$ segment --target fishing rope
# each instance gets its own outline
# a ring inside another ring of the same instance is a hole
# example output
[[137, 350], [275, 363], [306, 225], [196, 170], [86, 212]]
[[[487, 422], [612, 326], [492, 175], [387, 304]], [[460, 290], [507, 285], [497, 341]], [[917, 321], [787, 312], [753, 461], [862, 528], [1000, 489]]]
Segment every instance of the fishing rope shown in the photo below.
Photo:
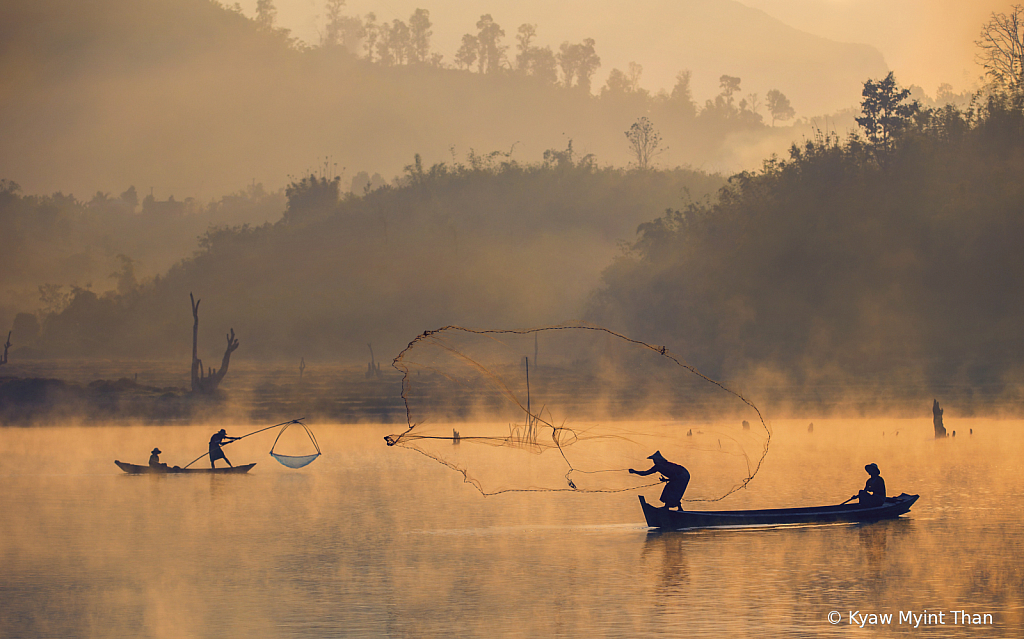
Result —
[[[231, 439], [233, 440], [222, 445], [224, 446], [247, 437], [270, 429], [282, 426], [288, 426], [297, 423], [301, 423], [304, 418], [297, 419], [267, 427], [254, 431], [240, 437]], [[201, 459], [209, 455], [209, 451], [206, 452], [182, 468], [187, 468]], [[317, 446], [318, 455], [320, 451]], [[310, 436], [312, 439], [312, 435], [310, 432]], [[315, 438], [314, 441], [314, 446], [315, 444]], [[307, 428], [307, 433], [309, 432]]]
[[[393, 360], [392, 367], [402, 373], [402, 397], [406, 412], [408, 428], [398, 436], [386, 435], [384, 439], [389, 447], [402, 443], [415, 428], [407, 392], [411, 387], [410, 370], [403, 360], [406, 354], [419, 343], [447, 331], [457, 331], [484, 336], [497, 335], [524, 335], [546, 331], [579, 330], [602, 332], [635, 345], [655, 352], [705, 381], [734, 396], [754, 410], [767, 435], [761, 454], [752, 472], [748, 463], [748, 475], [724, 494], [716, 498], [696, 499], [683, 499], [688, 502], [716, 502], [746, 487], [760, 469], [767, 454], [772, 434], [759, 409], [742, 394], [707, 376], [669, 352], [666, 346], [656, 346], [621, 334], [606, 328], [581, 322], [529, 329], [472, 329], [451, 324], [434, 330], [427, 330], [413, 339]], [[465, 482], [474, 486], [482, 495], [487, 496], [510, 492], [567, 492], [614, 493], [630, 491], [660, 485], [661, 481], [640, 486], [615, 489], [578, 489], [570, 477], [571, 473], [619, 472], [627, 469], [595, 471], [585, 471], [574, 468], [566, 455], [558, 436], [559, 431], [564, 430], [576, 434], [570, 428], [556, 427], [536, 414], [532, 415], [509, 388], [482, 365], [466, 356], [453, 347], [435, 339], [433, 343], [479, 371], [498, 385], [503, 393], [530, 417], [553, 429], [552, 440], [569, 469], [565, 476], [568, 488], [513, 488], [486, 492], [478, 480], [469, 477], [468, 471], [440, 457], [414, 447], [410, 448], [463, 475]], [[454, 441], [455, 437], [435, 436], [424, 436], [417, 439], [437, 439]], [[466, 440], [478, 439], [493, 440], [489, 438], [459, 437]]]

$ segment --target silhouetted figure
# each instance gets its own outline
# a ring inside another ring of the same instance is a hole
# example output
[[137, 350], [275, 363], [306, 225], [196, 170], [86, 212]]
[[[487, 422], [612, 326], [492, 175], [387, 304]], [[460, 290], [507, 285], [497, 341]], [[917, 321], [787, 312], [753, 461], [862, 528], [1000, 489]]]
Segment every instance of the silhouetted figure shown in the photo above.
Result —
[[814, 427], [813, 422], [811, 422], [808, 427], [807, 430], [808, 433], [813, 433], [814, 431]]
[[858, 493], [859, 504], [865, 507], [874, 507], [883, 505], [886, 497], [885, 483], [876, 464], [870, 463], [864, 467], [870, 476], [865, 485], [865, 488]]
[[222, 451], [222, 446], [233, 441], [240, 439], [240, 437], [231, 437], [227, 436], [225, 429], [221, 429], [211, 437], [209, 444], [209, 455], [212, 469], [215, 465], [214, 462], [218, 459], [223, 459], [230, 467], [234, 467]]
[[933, 399], [933, 421], [935, 436], [937, 438], [945, 438], [947, 435], [945, 427], [944, 428], [942, 417], [943, 411], [940, 407], [938, 401]]
[[647, 458], [653, 460], [653, 467], [645, 471], [640, 471], [630, 468], [629, 473], [645, 476], [658, 472], [662, 475], [662, 481], [667, 482], [660, 498], [667, 508], [675, 507], [682, 511], [681, 500], [690, 479], [690, 474], [684, 466], [667, 461], [661, 454], [659, 450]]
[[161, 463], [159, 459], [159, 455], [163, 452], [158, 448], [154, 448], [151, 452], [148, 464], [150, 468], [159, 469], [167, 469], [167, 463]]

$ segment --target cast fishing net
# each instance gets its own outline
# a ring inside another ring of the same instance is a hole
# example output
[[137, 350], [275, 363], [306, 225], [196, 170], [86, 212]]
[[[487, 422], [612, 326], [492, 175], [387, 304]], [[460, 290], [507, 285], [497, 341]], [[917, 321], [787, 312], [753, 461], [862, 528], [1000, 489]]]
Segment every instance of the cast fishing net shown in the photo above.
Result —
[[645, 477], [630, 474], [627, 469], [647, 470], [652, 464], [648, 457], [657, 450], [671, 461], [686, 466], [692, 477], [684, 501], [717, 501], [745, 486], [755, 476], [768, 450], [771, 432], [757, 408], [739, 393], [707, 377], [666, 348], [648, 344], [597, 326], [574, 324], [523, 330], [475, 330], [452, 326], [422, 333], [392, 363], [403, 374], [402, 391], [408, 422], [406, 431], [386, 436], [387, 445], [412, 449], [458, 472], [484, 495], [515, 491], [619, 492], [657, 485], [657, 474]]

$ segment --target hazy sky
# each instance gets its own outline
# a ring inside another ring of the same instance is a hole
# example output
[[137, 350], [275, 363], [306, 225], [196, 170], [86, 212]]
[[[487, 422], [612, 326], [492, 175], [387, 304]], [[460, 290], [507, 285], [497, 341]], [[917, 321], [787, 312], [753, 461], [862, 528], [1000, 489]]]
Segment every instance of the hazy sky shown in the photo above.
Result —
[[[870, 44], [880, 50], [902, 85], [919, 84], [931, 95], [940, 82], [949, 82], [958, 90], [972, 87], [981, 72], [974, 61], [975, 44], [980, 28], [993, 11], [1007, 12], [1012, 2], [997, 0], [743, 0], [743, 4], [760, 10], [796, 28], [834, 40]], [[569, 1], [552, 3], [544, 0], [383, 0], [349, 0], [347, 14], [361, 15], [374, 11], [379, 20], [408, 19], [415, 7], [429, 9], [434, 25], [433, 45], [450, 64], [462, 34], [472, 32], [477, 16], [489, 12], [506, 31], [506, 43], [513, 44], [516, 27], [527, 21], [538, 25], [539, 43], [556, 46], [566, 40], [576, 42], [608, 31], [608, 12], [594, 9], [579, 11], [580, 4]], [[597, 41], [597, 49], [602, 58], [601, 79], [613, 67], [625, 69], [630, 61], [639, 62], [645, 69], [643, 85], [650, 89], [668, 88], [679, 66], [668, 51], [647, 50], [644, 33], [621, 33], [621, 42]], [[318, 27], [322, 27], [324, 0], [276, 0], [280, 25], [292, 29], [295, 36], [316, 43]], [[658, 7], [675, 5], [677, 0], [641, 0], [631, 5], [635, 11], [650, 13], [652, 28], [657, 28]], [[251, 16], [256, 0], [243, 0], [240, 5]]]

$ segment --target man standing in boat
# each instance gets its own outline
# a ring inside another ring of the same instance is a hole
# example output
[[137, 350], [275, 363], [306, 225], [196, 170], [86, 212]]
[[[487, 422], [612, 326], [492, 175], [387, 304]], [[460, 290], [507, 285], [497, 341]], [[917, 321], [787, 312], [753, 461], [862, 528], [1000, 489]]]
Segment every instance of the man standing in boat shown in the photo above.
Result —
[[675, 507], [682, 511], [681, 500], [690, 480], [690, 475], [687, 469], [681, 465], [670, 462], [661, 455], [660, 450], [656, 452], [647, 458], [653, 460], [653, 467], [645, 471], [640, 471], [630, 468], [629, 473], [644, 476], [659, 472], [662, 476], [662, 481], [667, 482], [660, 498], [666, 508]]
[[225, 429], [221, 429], [211, 437], [209, 444], [209, 455], [211, 464], [211, 468], [215, 468], [215, 459], [223, 459], [230, 467], [234, 467], [222, 451], [222, 446], [233, 441], [240, 439], [240, 437], [231, 437], [227, 435]]
[[861, 505], [865, 507], [876, 507], [885, 504], [886, 492], [884, 480], [880, 475], [879, 469], [875, 463], [870, 463], [864, 467], [870, 476], [865, 485], [865, 488], [858, 493], [857, 497]]

